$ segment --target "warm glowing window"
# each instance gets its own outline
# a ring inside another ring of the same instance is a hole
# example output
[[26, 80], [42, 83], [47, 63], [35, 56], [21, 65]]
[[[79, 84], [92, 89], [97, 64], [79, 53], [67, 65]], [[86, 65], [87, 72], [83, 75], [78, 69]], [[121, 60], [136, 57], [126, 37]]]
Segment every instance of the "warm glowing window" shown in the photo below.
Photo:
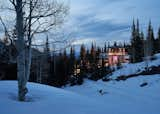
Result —
[[114, 64], [116, 62], [118, 62], [118, 56], [113, 56], [113, 60]]

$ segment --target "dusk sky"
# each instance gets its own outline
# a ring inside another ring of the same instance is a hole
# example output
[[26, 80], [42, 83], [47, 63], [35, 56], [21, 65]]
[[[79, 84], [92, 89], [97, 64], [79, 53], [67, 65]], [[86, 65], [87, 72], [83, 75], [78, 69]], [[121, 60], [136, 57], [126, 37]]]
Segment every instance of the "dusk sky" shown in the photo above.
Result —
[[145, 34], [148, 24], [149, 20], [151, 19], [153, 27], [154, 27], [156, 33], [158, 28], [160, 25], [160, 13], [159, 15], [160, 7], [160, 1], [158, 0], [70, 0], [70, 15], [68, 21], [68, 23], [72, 26], [68, 27], [75, 32], [76, 44], [85, 43], [83, 44], [94, 42], [92, 41], [96, 42], [101, 45], [106, 41], [119, 41], [123, 42], [126, 41], [126, 42], [130, 40], [130, 36], [131, 27], [133, 20], [138, 18], [140, 22], [140, 28], [144, 30], [143, 31]]
[[[131, 26], [133, 21], [133, 17], [135, 20], [138, 18], [140, 22], [140, 28], [144, 31], [142, 32], [146, 33], [149, 20], [153, 21], [152, 22], [153, 28], [154, 26], [155, 35], [157, 35], [157, 30], [160, 25], [160, 0], [62, 0], [71, 6], [70, 7], [70, 12], [66, 22], [65, 32], [70, 32], [74, 35], [71, 36], [74, 41], [73, 45], [74, 44], [92, 44], [90, 43], [95, 42], [99, 45], [103, 45], [105, 41], [106, 42], [108, 41], [112, 42], [116, 41], [127, 42], [130, 40], [131, 32]], [[5, 15], [6, 19], [10, 19], [14, 20], [12, 18], [8, 18], [10, 14], [5, 12], [1, 12], [0, 15]], [[2, 33], [4, 32], [2, 27], [0, 24], [0, 29]], [[2, 0], [0, 0], [2, 4], [5, 4], [6, 2]], [[15, 24], [14, 22], [11, 24]]]

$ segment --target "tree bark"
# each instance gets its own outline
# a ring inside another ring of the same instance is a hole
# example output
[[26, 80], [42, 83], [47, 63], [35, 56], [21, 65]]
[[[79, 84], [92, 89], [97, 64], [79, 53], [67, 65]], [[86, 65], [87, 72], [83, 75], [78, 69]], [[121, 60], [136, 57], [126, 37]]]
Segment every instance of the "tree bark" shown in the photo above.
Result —
[[17, 5], [16, 6], [16, 26], [17, 38], [18, 38], [16, 43], [16, 47], [18, 52], [17, 61], [17, 71], [18, 87], [18, 97], [19, 101], [25, 101], [25, 96], [27, 92], [26, 83], [27, 85], [27, 79], [25, 73], [25, 47], [24, 34], [23, 15], [23, 9], [22, 0], [16, 0]]

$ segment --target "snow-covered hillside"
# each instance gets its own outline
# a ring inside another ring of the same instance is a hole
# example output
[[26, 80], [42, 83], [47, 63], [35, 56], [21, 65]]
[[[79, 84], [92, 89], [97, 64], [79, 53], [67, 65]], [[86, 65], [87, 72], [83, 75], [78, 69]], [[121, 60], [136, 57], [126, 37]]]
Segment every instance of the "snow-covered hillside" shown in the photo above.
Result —
[[[104, 111], [98, 106], [101, 106], [101, 103], [91, 99], [82, 95], [77, 94], [73, 92], [70, 92], [65, 90], [38, 84], [30, 83], [28, 85], [29, 90], [29, 94], [27, 96], [27, 101], [29, 102], [18, 102], [17, 99], [17, 83], [12, 81], [0, 81], [0, 114], [105, 114]], [[93, 107], [97, 107], [96, 109]]]
[[[27, 102], [17, 102], [17, 82], [13, 81], [0, 81], [0, 114], [136, 114], [134, 113], [141, 114], [160, 114], [160, 107], [159, 109], [160, 103], [160, 75], [153, 75], [151, 76], [142, 76], [134, 78], [131, 78], [125, 81], [121, 81], [117, 82], [117, 81], [104, 82], [100, 81], [96, 82], [87, 80], [85, 80], [84, 84], [80, 86], [66, 87], [61, 89], [48, 86], [32, 83], [28, 83], [29, 93], [27, 96]], [[149, 84], [141, 88], [139, 85], [146, 81]]]
[[[97, 109], [95, 108], [100, 107], [102, 108], [100, 109], [109, 114], [159, 114], [160, 112], [160, 107], [159, 109], [160, 103], [160, 79], [160, 75], [152, 75], [148, 76], [141, 76], [133, 78], [129, 78], [128, 80], [124, 81], [114, 81], [104, 82], [100, 80], [98, 82], [90, 81], [86, 80], [82, 86], [78, 86], [68, 87], [64, 89], [70, 91], [89, 97], [87, 98], [91, 99], [96, 100], [98, 104], [100, 102], [103, 104], [100, 106], [98, 106], [92, 109]], [[149, 84], [143, 87], [139, 86], [145, 82], [145, 83]]]
[[147, 63], [145, 62], [136, 63], [132, 64], [133, 63], [128, 64], [124, 64], [122, 68], [118, 70], [117, 70], [110, 75], [109, 76], [113, 79], [115, 79], [119, 76], [125, 76], [139, 73], [143, 71], [145, 71], [146, 66], [148, 65], [148, 67], [151, 67], [156, 66], [154, 67], [160, 66], [160, 54], [157, 54], [153, 57], [155, 57], [155, 60], [148, 61]]

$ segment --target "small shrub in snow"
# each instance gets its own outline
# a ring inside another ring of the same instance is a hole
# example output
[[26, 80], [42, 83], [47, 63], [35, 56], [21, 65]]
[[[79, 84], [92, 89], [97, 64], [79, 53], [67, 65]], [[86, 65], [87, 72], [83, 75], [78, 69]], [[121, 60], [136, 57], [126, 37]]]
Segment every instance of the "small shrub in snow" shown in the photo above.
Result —
[[147, 84], [149, 83], [145, 82], [141, 84], [140, 87], [143, 87], [149, 85]]

